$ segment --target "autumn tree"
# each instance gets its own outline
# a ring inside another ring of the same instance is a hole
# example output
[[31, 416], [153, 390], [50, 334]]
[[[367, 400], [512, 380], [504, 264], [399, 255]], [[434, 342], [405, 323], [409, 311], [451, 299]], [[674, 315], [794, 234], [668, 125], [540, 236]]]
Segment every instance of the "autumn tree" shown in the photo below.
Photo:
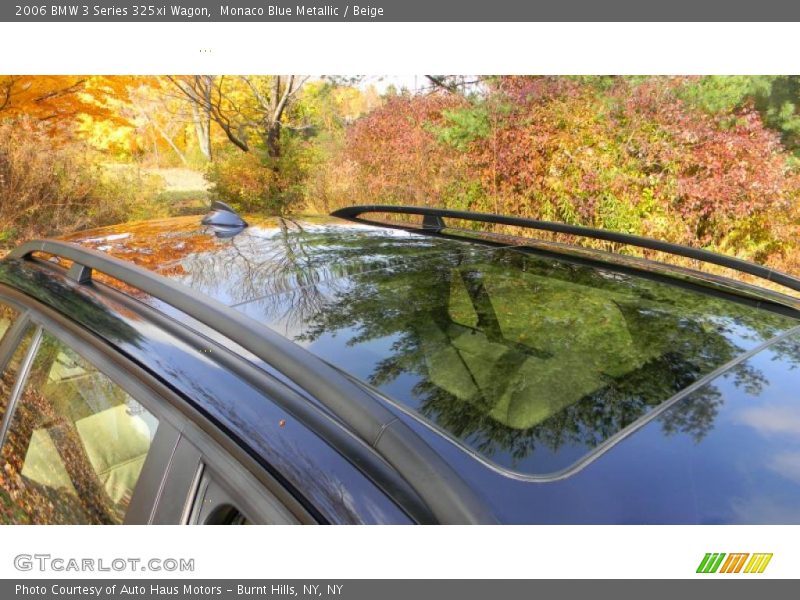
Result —
[[71, 125], [80, 114], [88, 114], [100, 118], [119, 122], [123, 121], [108, 104], [110, 99], [122, 99], [127, 97], [128, 88], [136, 78], [124, 77], [84, 76], [56, 76], [0, 75], [0, 118], [14, 118], [23, 116], [43, 122], [53, 127]]
[[362, 194], [377, 200], [404, 203], [411, 202], [428, 205], [448, 205], [456, 191], [463, 192], [462, 184], [468, 184], [471, 178], [462, 158], [463, 154], [438, 142], [435, 129], [443, 124], [446, 111], [466, 107], [468, 102], [459, 95], [440, 92], [422, 96], [395, 96], [388, 98], [384, 105], [356, 122], [349, 131], [345, 156], [360, 166], [357, 184], [363, 189]]
[[201, 152], [208, 160], [212, 160], [211, 135], [211, 126], [212, 120], [218, 124], [230, 139], [228, 123], [225, 119], [222, 109], [222, 99], [221, 94], [215, 94], [215, 78], [211, 76], [198, 76], [167, 77], [168, 81], [177, 89], [190, 108], [195, 132]]
[[[181, 147], [177, 139], [183, 131], [185, 124], [182, 107], [174, 107], [170, 105], [169, 99], [166, 95], [159, 93], [153, 93], [144, 86], [131, 93], [130, 106], [131, 111], [137, 120], [141, 122], [141, 126], [153, 139], [152, 147], [158, 163], [159, 149], [159, 140], [166, 144], [180, 160], [183, 165], [188, 165], [188, 160], [186, 156], [186, 149]], [[210, 154], [202, 153], [210, 159]]]
[[160, 147], [165, 147], [186, 166], [190, 165], [190, 154], [195, 148], [206, 162], [212, 160], [212, 141], [210, 117], [198, 108], [195, 104], [187, 102], [184, 96], [176, 94], [173, 85], [163, 77], [155, 77], [131, 91], [129, 101], [121, 110], [130, 115], [141, 135], [148, 139], [157, 163], [159, 163]]
[[455, 94], [465, 95], [474, 89], [481, 82], [483, 78], [479, 76], [453, 75], [425, 75], [425, 77], [430, 84], [431, 90], [443, 90]]
[[233, 145], [245, 152], [253, 151], [254, 138], [260, 143], [269, 158], [278, 158], [281, 154], [281, 133], [284, 127], [294, 127], [286, 122], [287, 111], [295, 101], [308, 76], [287, 75], [230, 77], [224, 76], [197, 75], [193, 76], [169, 76], [169, 80], [186, 98], [198, 113], [209, 119], [219, 126]]

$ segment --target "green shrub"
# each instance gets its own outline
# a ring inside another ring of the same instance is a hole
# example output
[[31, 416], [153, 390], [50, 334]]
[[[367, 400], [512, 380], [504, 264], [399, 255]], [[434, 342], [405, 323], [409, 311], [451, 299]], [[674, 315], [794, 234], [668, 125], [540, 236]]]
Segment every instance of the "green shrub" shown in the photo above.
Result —
[[[672, 78], [586, 80], [554, 77], [500, 77], [489, 80], [486, 96], [468, 99], [441, 94], [395, 98], [355, 123], [348, 133], [344, 155], [351, 161], [349, 190], [336, 188], [336, 204], [360, 202], [417, 204], [509, 214], [603, 228], [713, 249], [764, 262], [788, 252], [781, 228], [795, 225], [788, 211], [800, 201], [800, 173], [776, 132], [765, 126], [759, 112], [748, 106], [723, 114], [711, 114], [686, 98], [685, 80]], [[732, 85], [716, 93], [715, 106], [724, 104], [742, 91]]]
[[94, 200], [89, 207], [88, 216], [92, 226], [98, 226], [129, 221], [144, 220], [170, 216], [170, 206], [162, 200], [160, 193], [164, 186], [163, 179], [157, 175], [136, 169], [125, 170], [102, 171], [94, 191]]
[[280, 214], [284, 212], [289, 201], [281, 189], [281, 182], [278, 172], [252, 152], [247, 153], [237, 151], [222, 157], [209, 166], [206, 176], [212, 186], [210, 190], [212, 196], [230, 204], [236, 209], [243, 212], [262, 212], [270, 214]]

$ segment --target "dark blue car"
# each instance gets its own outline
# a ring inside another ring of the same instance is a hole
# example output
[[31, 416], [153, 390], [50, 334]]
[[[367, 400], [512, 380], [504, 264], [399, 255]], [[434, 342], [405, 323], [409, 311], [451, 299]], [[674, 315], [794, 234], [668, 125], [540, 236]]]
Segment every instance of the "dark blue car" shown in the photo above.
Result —
[[[0, 523], [800, 523], [800, 301], [775, 289], [800, 290], [800, 280], [756, 265], [699, 250], [616, 233], [491, 215], [402, 207], [355, 207], [328, 217], [248, 217], [249, 224], [220, 202], [205, 219], [189, 217], [116, 226], [23, 245], [0, 263]], [[745, 273], [750, 281], [771, 280], [764, 286], [632, 256], [532, 237], [512, 237], [513, 228], [590, 238], [614, 250], [623, 244]], [[476, 226], [481, 222], [506, 225], [505, 235], [486, 233]], [[388, 214], [389, 222], [366, 220], [365, 214]]]

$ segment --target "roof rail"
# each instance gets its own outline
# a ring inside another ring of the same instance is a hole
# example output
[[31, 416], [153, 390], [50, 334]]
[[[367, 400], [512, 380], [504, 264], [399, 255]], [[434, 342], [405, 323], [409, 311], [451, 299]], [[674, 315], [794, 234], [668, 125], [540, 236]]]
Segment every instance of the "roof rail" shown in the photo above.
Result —
[[385, 222], [359, 218], [364, 213], [381, 213], [415, 215], [423, 216], [422, 230], [437, 233], [446, 228], [444, 217], [476, 222], [506, 225], [565, 234], [619, 243], [685, 257], [725, 267], [737, 271], [749, 274], [800, 292], [800, 279], [755, 263], [705, 250], [629, 234], [561, 223], [483, 213], [425, 207], [378, 205], [362, 205], [342, 208], [331, 213], [332, 216], [359, 222], [386, 226]]
[[[93, 271], [103, 273], [170, 305], [230, 339], [282, 373], [313, 396], [346, 425], [400, 475], [422, 501], [423, 507], [405, 506], [413, 518], [426, 522], [461, 523], [493, 523], [496, 519], [483, 501], [439, 455], [405, 423], [363, 388], [316, 356], [242, 313], [181, 284], [106, 254], [70, 243], [50, 240], [35, 240], [18, 247], [8, 255], [9, 259], [32, 259], [35, 252], [71, 260], [73, 264], [66, 276], [78, 284], [91, 284]], [[391, 482], [363, 456], [354, 456], [348, 456], [370, 476], [392, 488]], [[389, 492], [409, 501], [409, 495], [395, 486]]]

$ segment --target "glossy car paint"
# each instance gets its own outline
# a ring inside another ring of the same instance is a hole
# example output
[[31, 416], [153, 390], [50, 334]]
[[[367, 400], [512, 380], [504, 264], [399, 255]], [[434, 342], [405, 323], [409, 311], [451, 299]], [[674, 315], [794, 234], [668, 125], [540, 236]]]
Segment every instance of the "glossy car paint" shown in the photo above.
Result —
[[[485, 495], [501, 521], [543, 523], [800, 523], [800, 478], [797, 471], [800, 407], [790, 393], [797, 380], [798, 347], [793, 318], [782, 321], [763, 335], [737, 327], [728, 337], [737, 347], [733, 357], [761, 349], [717, 376], [713, 373], [695, 390], [656, 415], [636, 414], [625, 422], [622, 436], [602, 436], [587, 441], [572, 455], [562, 446], [562, 456], [572, 457], [526, 476], [503, 470], [387, 399], [387, 403]], [[198, 226], [198, 218], [188, 218], [115, 227], [70, 236], [71, 240], [136, 263], [173, 278], [261, 320], [302, 345], [309, 319], [325, 310], [330, 289], [346, 290], [369, 281], [370, 273], [416, 266], [459, 251], [472, 257], [492, 255], [494, 248], [384, 228], [363, 226], [325, 217], [294, 220], [247, 218], [252, 226], [233, 238], [223, 239]], [[64, 303], [65, 287], [47, 293], [53, 282], [34, 269], [5, 266], [1, 272], [10, 284], [24, 289], [98, 331], [165, 379], [176, 378], [184, 392], [243, 438], [249, 446], [285, 473], [311, 460], [310, 472], [322, 461], [326, 475], [332, 463], [337, 479], [328, 486], [317, 482], [309, 496], [323, 502], [335, 521], [401, 520], [352, 467], [329, 456], [321, 445], [281, 444], [288, 432], [273, 429], [281, 414], [252, 389], [233, 398], [229, 392], [233, 378], [197, 383], [197, 368], [217, 372], [200, 350], [183, 348], [175, 339], [165, 344], [163, 333], [117, 308], [105, 308], [90, 318], [82, 307], [87, 297], [104, 308], [110, 304], [98, 291], [81, 291], [82, 300]], [[347, 358], [369, 385], [369, 367], [388, 350], [384, 339], [372, 350], [367, 343], [352, 343]], [[329, 349], [310, 348], [335, 364], [341, 344], [357, 334], [362, 323], [354, 322], [345, 330], [328, 332], [346, 337]], [[339, 484], [349, 490], [353, 515], [342, 515], [329, 494]], [[581, 427], [590, 434], [604, 426], [602, 409], [596, 423], [586, 422]], [[309, 484], [307, 472], [292, 481], [298, 490]], [[133, 342], [125, 326], [139, 335]], [[139, 294], [141, 300], [169, 309]], [[771, 336], [785, 336], [770, 346]], [[376, 390], [392, 395], [391, 387]], [[765, 311], [765, 322], [776, 318]], [[621, 271], [609, 264], [609, 274]], [[240, 398], [249, 398], [240, 411]], [[188, 323], [191, 319], [170, 313]]]
[[353, 466], [316, 435], [254, 388], [213, 360], [213, 345], [193, 346], [154, 325], [141, 314], [117, 303], [100, 289], [89, 286], [76, 286], [52, 270], [29, 264], [22, 265], [17, 261], [0, 261], [0, 282], [23, 292], [64, 314], [105, 340], [114, 348], [146, 369], [171, 387], [180, 391], [184, 397], [253, 455], [296, 496], [325, 521], [336, 523], [405, 523], [409, 518]]

